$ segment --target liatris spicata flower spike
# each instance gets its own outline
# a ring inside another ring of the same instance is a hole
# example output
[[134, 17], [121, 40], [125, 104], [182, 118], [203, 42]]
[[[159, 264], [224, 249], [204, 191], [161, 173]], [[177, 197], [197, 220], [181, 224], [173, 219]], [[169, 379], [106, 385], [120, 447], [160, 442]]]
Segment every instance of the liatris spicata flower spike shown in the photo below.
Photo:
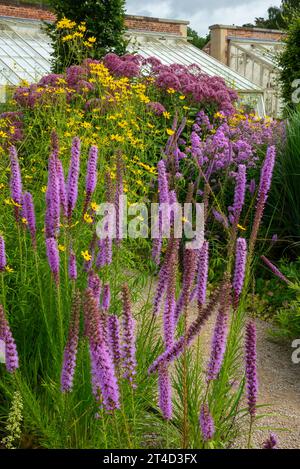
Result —
[[0, 234], [0, 272], [2, 272], [5, 270], [6, 264], [6, 258], [5, 243], [4, 239]]
[[158, 372], [158, 378], [159, 400], [159, 406], [161, 410], [164, 419], [169, 420], [172, 418], [172, 390], [170, 377], [168, 369], [166, 365], [160, 365]]
[[127, 284], [125, 284], [122, 289], [123, 312], [122, 331], [122, 336], [121, 353], [123, 369], [123, 377], [129, 381], [134, 388], [134, 377], [136, 373], [135, 343], [135, 321], [132, 316], [130, 300], [129, 289]]
[[172, 347], [162, 353], [153, 363], [150, 367], [148, 371], [150, 374], [155, 372], [159, 369], [160, 365], [165, 364], [171, 363], [181, 354], [184, 349], [185, 344], [190, 345], [202, 328], [211, 315], [215, 310], [219, 303], [221, 295], [223, 294], [224, 289], [229, 287], [226, 285], [222, 284], [211, 296], [210, 300], [207, 305], [204, 309], [199, 308], [197, 318], [192, 322], [188, 328], [186, 336], [182, 336], [176, 341]]
[[221, 300], [220, 307], [217, 317], [213, 335], [210, 359], [208, 364], [207, 373], [207, 382], [214, 380], [217, 378], [221, 368], [224, 356], [226, 346], [226, 342], [228, 330], [228, 323], [231, 299], [230, 296], [231, 286], [228, 282], [228, 289], [223, 292], [223, 296]]
[[184, 258], [184, 266], [183, 281], [182, 290], [176, 305], [175, 316], [175, 322], [177, 323], [179, 317], [182, 311], [187, 307], [189, 302], [191, 298], [191, 291], [193, 284], [196, 271], [197, 250], [193, 249], [185, 249]]
[[227, 217], [218, 211], [213, 208], [212, 211], [212, 213], [216, 221], [218, 221], [220, 223], [227, 229], [228, 227], [229, 226]]
[[46, 209], [45, 228], [46, 238], [55, 238], [59, 229], [60, 217], [60, 201], [59, 186], [59, 182], [57, 174], [57, 161], [54, 155], [52, 153], [49, 158], [48, 173], [48, 183], [46, 195], [46, 202], [47, 206]]
[[105, 284], [103, 290], [102, 302], [101, 307], [104, 311], [108, 311], [110, 306], [110, 300], [111, 296], [110, 292], [110, 288], [109, 284]]
[[241, 163], [238, 167], [234, 197], [233, 210], [234, 223], [237, 224], [239, 221], [242, 210], [244, 204], [246, 187], [246, 166], [242, 164]]
[[34, 248], [36, 248], [36, 223], [34, 205], [32, 196], [29, 192], [25, 192], [23, 196], [23, 202], [26, 215], [26, 217], [31, 238], [32, 242]]
[[71, 154], [71, 158], [68, 176], [67, 185], [67, 194], [68, 214], [68, 218], [71, 219], [72, 213], [76, 205], [78, 194], [78, 183], [80, 163], [80, 139], [77, 137], [75, 137], [72, 142]]
[[263, 449], [278, 449], [278, 442], [277, 437], [274, 433], [270, 432], [269, 438], [263, 443]]
[[86, 211], [87, 206], [96, 187], [97, 179], [97, 170], [98, 152], [98, 147], [93, 145], [90, 149], [88, 162], [87, 164], [86, 187], [86, 196], [84, 214]]
[[175, 328], [175, 314], [176, 302], [175, 298], [176, 282], [177, 258], [178, 258], [178, 240], [174, 240], [173, 247], [171, 255], [169, 259], [169, 269], [167, 283], [166, 299], [165, 301], [164, 316], [163, 320], [164, 324], [164, 339], [166, 350], [173, 345]]
[[101, 285], [101, 281], [99, 277], [96, 273], [91, 270], [88, 274], [88, 286], [89, 288], [92, 292], [97, 305], [98, 307], [100, 303], [100, 298], [102, 286]]
[[5, 359], [6, 367], [7, 371], [11, 373], [15, 371], [19, 367], [19, 363], [17, 350], [16, 345], [14, 340], [10, 329], [9, 324], [5, 316], [5, 313], [2, 305], [0, 303], [0, 338], [5, 344]]
[[69, 256], [69, 263], [68, 268], [69, 276], [70, 280], [76, 280], [77, 278], [77, 269], [76, 256], [73, 250], [71, 248]]
[[67, 217], [68, 213], [68, 209], [67, 194], [65, 181], [64, 172], [63, 168], [62, 163], [58, 158], [56, 162], [57, 168], [57, 173], [59, 188], [60, 203], [63, 211], [64, 216]]
[[207, 282], [208, 278], [209, 256], [209, 243], [206, 241], [204, 241], [199, 254], [198, 268], [197, 281], [196, 292], [197, 290], [197, 299], [198, 305], [204, 306], [206, 300]]
[[91, 289], [88, 288], [85, 293], [84, 304], [84, 309], [87, 334], [89, 339], [91, 360], [91, 370], [93, 374], [92, 381], [94, 385], [94, 392], [96, 391], [95, 387], [100, 387], [102, 397], [103, 401], [103, 405], [107, 412], [111, 412], [120, 407], [119, 398], [119, 390], [112, 358], [109, 352], [107, 344], [104, 338], [102, 325], [100, 320], [98, 308], [94, 295]]
[[48, 262], [56, 284], [58, 285], [59, 281], [59, 252], [57, 242], [55, 238], [47, 238], [46, 241], [46, 249], [48, 260]]
[[242, 291], [244, 283], [245, 273], [247, 254], [247, 241], [243, 238], [238, 238], [236, 244], [236, 249], [235, 268], [233, 281], [234, 299], [234, 305], [236, 308], [238, 301], [239, 297]]
[[256, 187], [256, 183], [255, 179], [252, 179], [249, 184], [249, 191], [251, 195], [254, 195]]
[[[157, 165], [158, 171], [158, 180], [159, 202], [161, 204], [165, 204], [170, 202], [169, 188], [167, 176], [166, 172], [166, 168], [164, 160], [160, 160]], [[162, 228], [163, 224], [162, 215], [160, 208], [159, 207], [158, 220], [157, 219], [158, 227], [158, 236], [153, 239], [152, 257], [158, 266], [159, 265], [162, 245]]]
[[168, 278], [170, 265], [169, 260], [172, 253], [173, 248], [174, 238], [170, 237], [168, 243], [163, 264], [159, 272], [159, 276], [156, 291], [154, 298], [153, 305], [153, 314], [156, 315], [158, 314], [161, 302], [165, 291], [167, 286], [167, 280]]
[[15, 212], [16, 220], [19, 221], [19, 208], [22, 204], [22, 183], [21, 174], [18, 157], [16, 148], [13, 146], [11, 146], [9, 151], [10, 157], [11, 174], [10, 181], [10, 187], [11, 197], [13, 201], [17, 204], [15, 207]]
[[215, 431], [214, 427], [214, 423], [213, 419], [211, 415], [207, 404], [202, 404], [200, 411], [199, 422], [203, 439], [206, 442], [212, 439], [214, 435]]
[[57, 132], [54, 130], [52, 130], [51, 135], [51, 152], [56, 156], [54, 157], [58, 158], [59, 152], [59, 140]]
[[119, 246], [123, 236], [123, 219], [124, 215], [123, 196], [123, 164], [121, 152], [118, 152], [117, 157], [117, 168], [116, 183], [115, 200], [116, 222], [116, 244]]
[[254, 321], [249, 321], [246, 325], [245, 350], [245, 368], [246, 376], [247, 394], [248, 410], [252, 418], [256, 413], [257, 394], [258, 392], [258, 385], [256, 365], [256, 327]]
[[[176, 283], [176, 276], [178, 256], [178, 246], [179, 242], [178, 239], [171, 238], [170, 245], [170, 254], [167, 261], [168, 267], [166, 282], [166, 296], [163, 320], [164, 330], [164, 341], [166, 350], [170, 348], [174, 343], [175, 321], [174, 317], [176, 305], [175, 295]], [[167, 365], [164, 364], [158, 368], [158, 380], [159, 402], [159, 406], [165, 419], [172, 419], [172, 390], [171, 381]]]
[[257, 199], [256, 210], [253, 226], [250, 238], [249, 247], [249, 252], [252, 254], [256, 241], [259, 228], [263, 214], [265, 205], [268, 197], [269, 189], [270, 189], [275, 161], [276, 151], [274, 146], [270, 146], [267, 150], [266, 156], [261, 170], [260, 176], [260, 180]]
[[115, 367], [119, 367], [120, 363], [121, 356], [120, 341], [120, 329], [119, 320], [117, 316], [115, 315], [109, 315], [108, 318], [108, 341], [110, 350], [113, 360]]
[[64, 356], [61, 377], [61, 392], [68, 392], [72, 390], [75, 370], [79, 336], [79, 328], [80, 314], [81, 302], [80, 293], [77, 291], [74, 296], [72, 306], [70, 322], [68, 340], [64, 352]]
[[169, 202], [169, 188], [167, 176], [166, 172], [166, 168], [164, 160], [160, 160], [157, 165], [158, 173], [158, 180], [159, 200], [160, 204]]
[[266, 265], [267, 265], [274, 275], [275, 275], [281, 280], [288, 284], [290, 283], [290, 282], [271, 261], [264, 256], [261, 256], [261, 258]]

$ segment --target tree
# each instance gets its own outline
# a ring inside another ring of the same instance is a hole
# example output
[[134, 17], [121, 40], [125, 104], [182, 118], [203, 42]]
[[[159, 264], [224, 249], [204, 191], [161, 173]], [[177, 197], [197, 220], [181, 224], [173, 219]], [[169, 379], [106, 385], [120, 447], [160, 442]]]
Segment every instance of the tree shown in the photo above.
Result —
[[286, 46], [279, 56], [278, 59], [278, 64], [280, 68], [280, 79], [282, 90], [282, 96], [288, 108], [293, 108], [299, 103], [300, 99], [300, 16], [297, 16], [292, 22], [285, 38]]
[[[93, 47], [94, 53], [94, 57], [99, 58], [109, 52], [114, 52], [118, 54], [123, 54], [126, 50], [126, 43], [124, 37], [125, 28], [124, 24], [125, 14], [125, 0], [49, 0], [52, 9], [56, 15], [58, 21], [65, 17], [77, 23], [85, 22], [88, 34], [97, 39]], [[62, 71], [64, 61], [59, 48], [55, 42], [55, 25], [48, 25], [48, 32], [53, 41], [54, 51], [54, 68], [56, 72]]]
[[189, 42], [193, 44], [196, 47], [200, 49], [204, 49], [202, 48], [207, 44], [210, 39], [210, 35], [209, 34], [205, 37], [203, 37], [199, 36], [197, 32], [191, 28], [189, 26], [187, 29], [187, 33], [189, 40]]
[[246, 26], [258, 27], [268, 29], [288, 29], [289, 25], [297, 15], [300, 15], [300, 0], [282, 0], [280, 7], [271, 6], [268, 10], [268, 17], [264, 18], [260, 17], [255, 19], [254, 25], [250, 24]]

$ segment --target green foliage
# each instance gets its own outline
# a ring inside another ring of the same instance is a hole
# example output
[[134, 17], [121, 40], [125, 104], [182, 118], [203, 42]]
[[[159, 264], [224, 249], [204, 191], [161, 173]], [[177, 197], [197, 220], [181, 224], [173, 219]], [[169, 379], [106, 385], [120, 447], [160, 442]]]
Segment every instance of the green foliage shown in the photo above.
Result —
[[192, 28], [188, 27], [187, 30], [187, 34], [189, 38], [188, 41], [196, 47], [202, 50], [205, 45], [209, 42], [210, 38], [210, 34], [206, 35], [206, 37], [202, 37], [198, 35], [198, 33], [194, 30]]
[[279, 152], [277, 158], [270, 197], [270, 211], [273, 212], [272, 229], [273, 233], [277, 233], [279, 238], [285, 241], [283, 248], [289, 248], [292, 252], [299, 253], [300, 231], [300, 194], [299, 190], [300, 184], [300, 155], [299, 151], [300, 145], [300, 110], [290, 113], [287, 123], [285, 144]]
[[288, 29], [291, 21], [299, 14], [300, 8], [300, 4], [299, 0], [282, 0], [280, 7], [273, 6], [269, 7], [267, 12], [268, 18], [260, 17], [255, 18], [254, 26], [252, 23], [244, 26], [253, 26], [261, 28], [270, 29]]
[[[96, 38], [96, 41], [93, 49], [94, 57], [99, 59], [108, 52], [114, 52], [118, 54], [123, 54], [126, 50], [126, 44], [123, 36], [125, 31], [124, 21], [125, 13], [125, 0], [49, 0], [50, 4], [56, 15], [58, 21], [65, 17], [77, 23], [85, 22], [88, 34]], [[59, 43], [60, 39], [55, 29], [55, 25], [52, 24], [47, 26], [47, 31], [52, 40], [54, 49], [53, 56], [53, 70], [57, 73], [62, 72], [66, 64], [66, 59], [69, 55], [67, 45], [62, 50]]]
[[286, 46], [278, 57], [278, 64], [280, 68], [280, 73], [279, 78], [281, 85], [282, 95], [286, 105], [289, 108], [295, 108], [298, 101], [299, 103], [299, 85], [300, 69], [300, 15], [294, 19], [290, 26], [285, 39]]

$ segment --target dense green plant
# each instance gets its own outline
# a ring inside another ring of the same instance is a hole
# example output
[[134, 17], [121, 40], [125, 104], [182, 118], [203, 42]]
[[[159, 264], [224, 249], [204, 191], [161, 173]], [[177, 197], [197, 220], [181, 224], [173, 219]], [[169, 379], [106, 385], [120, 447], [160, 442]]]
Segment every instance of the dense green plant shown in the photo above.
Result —
[[279, 78], [282, 92], [282, 96], [288, 108], [295, 108], [299, 102], [299, 93], [300, 61], [300, 15], [298, 15], [291, 21], [285, 40], [285, 47], [278, 57], [278, 64], [280, 68]]
[[288, 29], [289, 25], [291, 21], [299, 12], [300, 5], [298, 0], [282, 0], [280, 7], [274, 6], [269, 7], [267, 12], [268, 18], [260, 17], [255, 18], [254, 24], [248, 24], [247, 26], [253, 26], [261, 28], [272, 29]]
[[193, 29], [189, 27], [187, 29], [187, 33], [189, 42], [199, 49], [203, 49], [204, 46], [209, 42], [210, 38], [210, 34], [207, 34], [206, 37], [199, 36], [199, 34]]
[[300, 183], [300, 155], [299, 151], [300, 145], [300, 109], [289, 114], [286, 129], [286, 138], [283, 146], [279, 149], [271, 193], [269, 211], [273, 233], [277, 233], [279, 238], [279, 245], [281, 239], [281, 252], [290, 253], [299, 253], [300, 231], [300, 195], [299, 191]]
[[[50, 4], [57, 17], [57, 21], [66, 18], [77, 23], [84, 22], [87, 29], [87, 33], [96, 39], [93, 49], [93, 53], [95, 57], [100, 58], [108, 52], [114, 52], [118, 54], [125, 53], [126, 45], [124, 38], [124, 34], [125, 28], [124, 24], [125, 10], [125, 0], [119, 0], [50, 0]], [[57, 33], [55, 24], [48, 24], [47, 31], [52, 40], [53, 46], [53, 71], [61, 73], [66, 65], [66, 57], [70, 56], [67, 42], [62, 50], [60, 46], [60, 38]]]

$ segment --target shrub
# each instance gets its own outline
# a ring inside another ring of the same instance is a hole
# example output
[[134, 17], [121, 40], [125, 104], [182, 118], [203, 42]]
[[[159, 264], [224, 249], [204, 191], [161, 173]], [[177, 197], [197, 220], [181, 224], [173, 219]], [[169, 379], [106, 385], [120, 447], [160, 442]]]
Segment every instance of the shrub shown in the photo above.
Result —
[[[65, 37], [74, 35], [74, 22], [81, 26], [77, 34], [84, 34], [86, 30], [90, 37], [96, 40], [93, 48], [95, 57], [100, 58], [110, 51], [120, 54], [124, 53], [126, 49], [124, 38], [123, 38], [125, 29], [124, 24], [124, 10], [125, 0], [112, 0], [108, 1], [98, 0], [66, 0], [50, 0], [50, 4], [54, 11], [57, 17], [57, 22], [53, 25], [48, 25], [47, 30], [53, 42], [54, 51], [53, 54], [53, 71], [58, 74], [63, 70], [65, 66], [75, 63], [79, 63], [75, 54], [70, 54], [70, 45], [69, 40], [65, 42], [64, 47], [61, 47], [61, 31]], [[59, 25], [59, 31], [57, 31], [57, 25]]]
[[286, 45], [283, 51], [278, 58], [278, 64], [280, 68], [280, 80], [282, 91], [282, 95], [286, 105], [289, 108], [294, 108], [299, 101], [300, 73], [300, 17], [296, 16], [292, 21], [289, 27], [285, 41]]

